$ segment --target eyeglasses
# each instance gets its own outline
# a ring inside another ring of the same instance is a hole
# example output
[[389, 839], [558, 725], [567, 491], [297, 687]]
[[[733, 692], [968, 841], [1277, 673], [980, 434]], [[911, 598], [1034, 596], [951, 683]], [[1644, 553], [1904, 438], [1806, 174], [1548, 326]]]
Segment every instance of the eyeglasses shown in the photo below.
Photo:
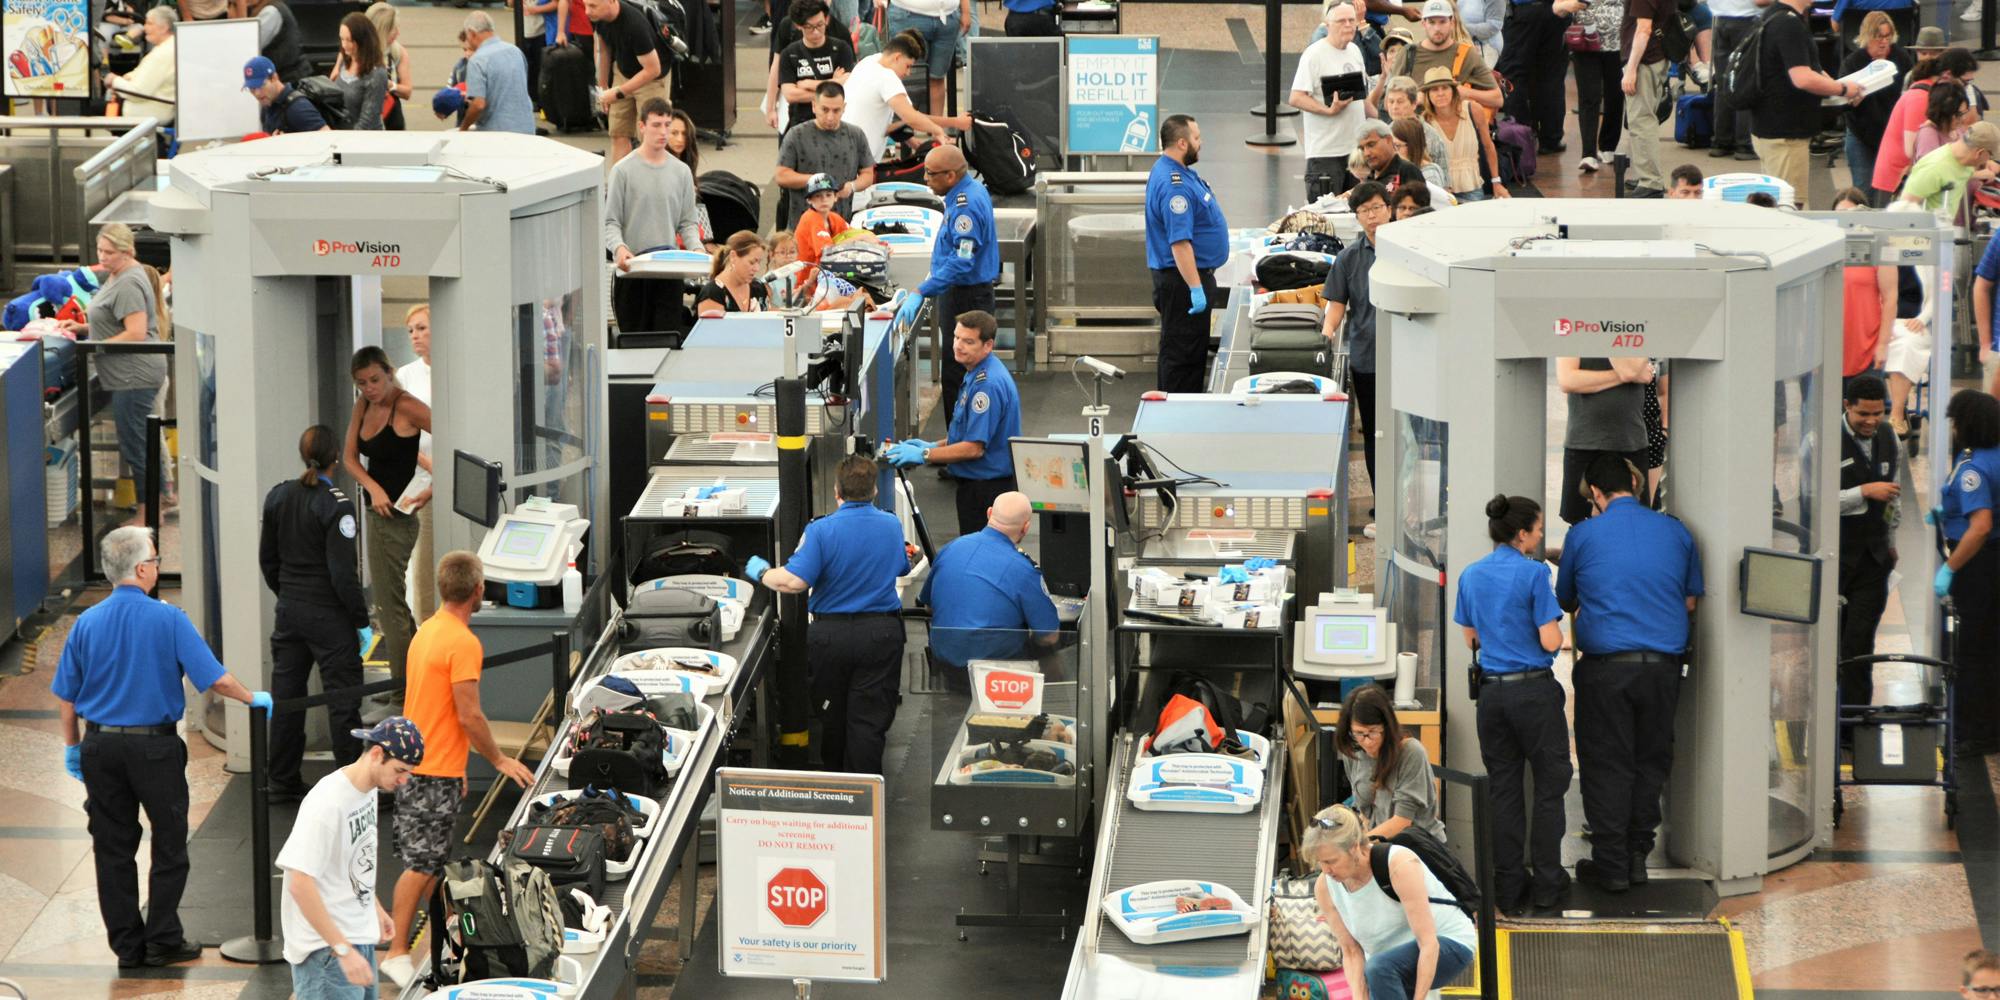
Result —
[[949, 176], [957, 171], [954, 169], [938, 169], [936, 170], [925, 168], [922, 174], [926, 177], [939, 176]]
[[1966, 986], [1965, 991], [1972, 994], [1983, 996], [2000, 996], [2000, 985], [1988, 985], [1986, 986]]
[[809, 31], [813, 32], [824, 31], [830, 26], [830, 20], [826, 19], [817, 19], [819, 20], [810, 21], [800, 26], [804, 31]]

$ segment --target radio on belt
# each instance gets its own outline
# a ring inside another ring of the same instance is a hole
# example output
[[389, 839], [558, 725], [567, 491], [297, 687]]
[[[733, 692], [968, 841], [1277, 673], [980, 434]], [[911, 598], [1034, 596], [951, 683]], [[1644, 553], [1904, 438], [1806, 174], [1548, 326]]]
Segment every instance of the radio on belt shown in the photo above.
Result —
[[486, 582], [485, 598], [497, 604], [530, 609], [554, 608], [563, 605], [562, 580], [589, 524], [575, 506], [534, 496], [500, 518], [484, 538], [478, 551]]

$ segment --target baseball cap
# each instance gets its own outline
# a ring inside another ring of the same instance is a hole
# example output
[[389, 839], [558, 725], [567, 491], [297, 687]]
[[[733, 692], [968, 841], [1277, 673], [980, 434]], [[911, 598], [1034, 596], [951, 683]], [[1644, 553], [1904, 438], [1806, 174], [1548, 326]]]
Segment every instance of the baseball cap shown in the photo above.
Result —
[[413, 765], [421, 765], [425, 752], [424, 740], [417, 726], [408, 718], [401, 716], [392, 716], [382, 720], [370, 728], [359, 728], [349, 731], [352, 736], [366, 743], [381, 746], [389, 757]]
[[437, 91], [432, 100], [432, 109], [435, 115], [442, 117], [462, 110], [465, 105], [465, 94], [455, 86], [448, 86]]
[[805, 189], [805, 195], [809, 197], [824, 192], [837, 192], [839, 188], [826, 173], [816, 173], [809, 178]]
[[243, 68], [244, 90], [250, 90], [262, 87], [277, 72], [273, 63], [269, 58], [259, 55], [248, 60]]
[[1455, 9], [1450, 0], [1426, 0], [1421, 9], [1420, 17], [1425, 20], [1433, 18], [1452, 18], [1455, 14]]
[[1387, 32], [1382, 44], [1385, 48], [1392, 43], [1397, 43], [1407, 45], [1414, 44], [1414, 36], [1408, 28], [1399, 26], [1391, 29]]
[[1965, 135], [1965, 141], [1972, 147], [1981, 149], [1994, 156], [2000, 156], [2000, 127], [1989, 121], [1979, 121], [1970, 126]]

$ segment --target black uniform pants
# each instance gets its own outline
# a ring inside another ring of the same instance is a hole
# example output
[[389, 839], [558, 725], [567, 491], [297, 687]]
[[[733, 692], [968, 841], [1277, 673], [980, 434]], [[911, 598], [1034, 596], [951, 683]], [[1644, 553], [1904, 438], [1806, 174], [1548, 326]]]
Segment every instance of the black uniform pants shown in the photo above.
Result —
[[[1376, 482], [1376, 419], [1375, 398], [1376, 378], [1375, 373], [1354, 371], [1350, 367], [1349, 378], [1353, 392], [1353, 410], [1360, 422], [1364, 455], [1364, 464], [1369, 477], [1371, 498], [1380, 494]], [[1341, 459], [1346, 461], [1345, 441], [1343, 444]], [[1374, 509], [1372, 502], [1369, 510]]]
[[881, 775], [885, 739], [897, 709], [906, 632], [899, 616], [893, 612], [866, 614], [815, 614], [807, 635], [813, 697], [822, 724], [821, 761], [825, 770]]
[[1548, 148], [1562, 143], [1565, 125], [1564, 84], [1568, 63], [1563, 37], [1569, 19], [1554, 13], [1548, 0], [1531, 0], [1510, 5], [1503, 26], [1503, 49], [1497, 70], [1515, 85], [1506, 102], [1505, 112], [1535, 130], [1539, 143]]
[[1950, 592], [1960, 624], [1955, 638], [1954, 657], [1957, 665], [1953, 708], [1956, 719], [1954, 740], [1977, 745], [2000, 742], [2000, 543], [1990, 538], [1973, 559], [1955, 574]]
[[941, 402], [944, 432], [940, 434], [940, 443], [948, 437], [949, 427], [965, 375], [965, 368], [956, 360], [952, 345], [955, 328], [955, 318], [964, 311], [981, 310], [991, 314], [995, 312], [995, 295], [991, 283], [975, 285], [950, 285], [940, 297], [937, 320], [943, 336], [941, 363]]
[[972, 479], [956, 479], [955, 503], [959, 535], [964, 536], [978, 533], [987, 524], [987, 513], [994, 500], [1002, 494], [1018, 489], [1017, 480], [1010, 474], [999, 478], [978, 480]]
[[1868, 705], [1872, 699], [1872, 664], [1850, 665], [1845, 661], [1874, 653], [1876, 632], [1886, 605], [1889, 577], [1895, 562], [1877, 558], [1864, 547], [1844, 547], [1839, 566], [1839, 594], [1845, 600], [1839, 610], [1838, 685], [1839, 702], [1843, 705]]
[[[187, 850], [189, 793], [185, 772], [188, 751], [178, 735], [135, 735], [86, 732], [81, 747], [81, 761], [100, 912], [111, 948], [124, 963], [142, 961], [148, 948], [157, 951], [179, 946], [184, 936], [178, 911], [189, 869]], [[152, 832], [147, 913], [141, 917], [136, 858], [143, 832], [138, 813], [143, 807]]]
[[1063, 33], [1057, 13], [1057, 7], [1051, 6], [1035, 11], [1027, 12], [1009, 11], [1005, 17], [1004, 28], [1007, 37], [1061, 37]]
[[[280, 600], [275, 610], [275, 626], [271, 639], [273, 666], [271, 693], [279, 701], [307, 696], [312, 665], [318, 663], [324, 691], [361, 685], [363, 675], [356, 629], [349, 624], [345, 612], [333, 607]], [[301, 777], [305, 713], [294, 711], [273, 716], [270, 722], [269, 762], [270, 786], [277, 791], [304, 791], [305, 785]], [[361, 742], [349, 733], [361, 725], [359, 699], [338, 699], [327, 705], [332, 749], [338, 767], [353, 762], [361, 755]]]
[[1633, 858], [1643, 858], [1652, 853], [1661, 816], [1661, 797], [1672, 766], [1674, 729], [1681, 665], [1675, 661], [1635, 662], [1585, 655], [1574, 669], [1575, 727], [1583, 804], [1590, 831], [1592, 857], [1605, 872], [1626, 873]]
[[[1565, 693], [1552, 675], [1533, 680], [1485, 683], [1477, 700], [1477, 725], [1481, 755], [1489, 777], [1494, 808], [1495, 891], [1502, 904], [1517, 899], [1528, 883], [1527, 862], [1532, 861], [1534, 881], [1558, 889], [1566, 880], [1561, 858], [1561, 843], [1566, 830], [1564, 799], [1571, 782], [1568, 729], [1564, 711]], [[1533, 774], [1534, 802], [1531, 837], [1523, 777]]]
[[[1210, 311], [1206, 309], [1194, 314], [1188, 313], [1192, 302], [1189, 288], [1176, 268], [1152, 269], [1154, 306], [1161, 316], [1161, 340], [1159, 345], [1157, 388], [1162, 391], [1192, 393], [1204, 392], [1206, 364], [1210, 333]], [[1212, 269], [1197, 269], [1208, 302], [1213, 306], [1219, 294]]]

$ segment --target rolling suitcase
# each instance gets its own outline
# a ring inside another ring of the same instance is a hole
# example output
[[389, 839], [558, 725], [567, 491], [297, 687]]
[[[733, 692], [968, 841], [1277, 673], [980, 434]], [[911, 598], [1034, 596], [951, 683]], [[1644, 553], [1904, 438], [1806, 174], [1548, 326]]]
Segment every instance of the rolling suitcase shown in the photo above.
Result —
[[1682, 94], [1676, 99], [1674, 111], [1676, 142], [1688, 148], [1706, 148], [1711, 145], [1713, 134], [1713, 96], [1706, 93]]
[[538, 87], [541, 105], [549, 123], [561, 132], [591, 131], [598, 127], [590, 90], [595, 70], [592, 60], [577, 46], [552, 47], [544, 53]]
[[1271, 372], [1294, 372], [1332, 377], [1336, 376], [1334, 350], [1317, 325], [1282, 325], [1278, 326], [1253, 326], [1251, 331], [1249, 365], [1249, 373], [1253, 375]]

